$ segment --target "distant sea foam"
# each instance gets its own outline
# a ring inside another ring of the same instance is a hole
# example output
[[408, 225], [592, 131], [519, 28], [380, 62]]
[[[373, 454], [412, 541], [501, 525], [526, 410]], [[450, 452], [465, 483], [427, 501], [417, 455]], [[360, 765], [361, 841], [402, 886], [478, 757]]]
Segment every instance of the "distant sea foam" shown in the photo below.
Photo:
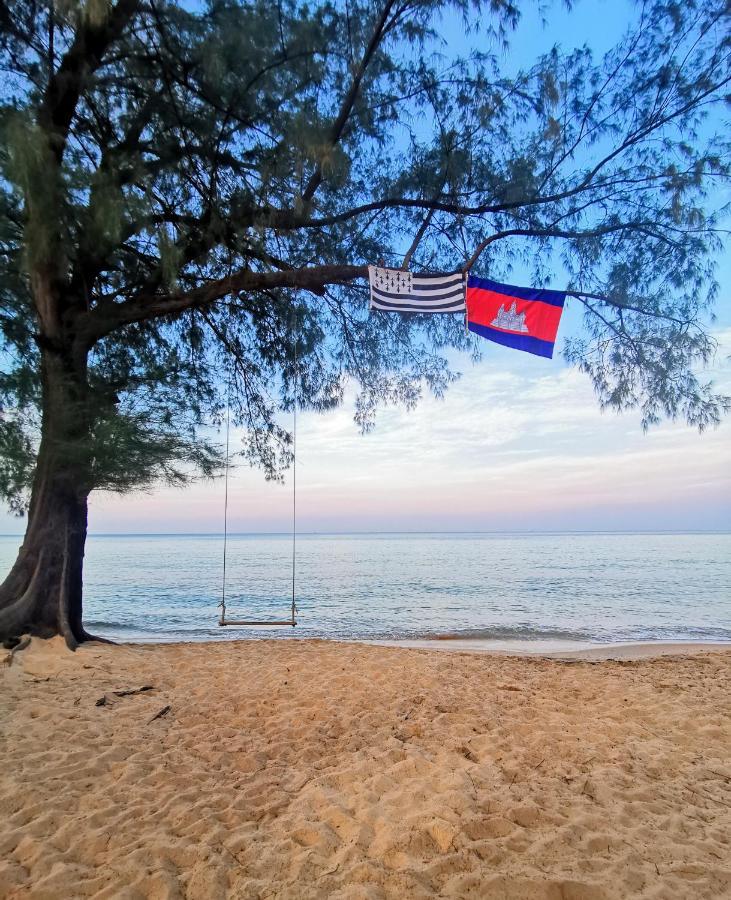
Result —
[[[220, 535], [93, 535], [88, 540], [85, 575], [86, 627], [115, 640], [144, 641], [204, 640], [241, 637], [320, 637], [344, 639], [410, 639], [448, 635], [508, 641], [596, 642], [662, 640], [731, 641], [731, 533], [375, 534], [299, 535], [297, 546], [297, 578], [298, 628], [281, 630], [225, 629], [216, 626], [221, 589], [222, 539]], [[229, 535], [227, 570], [227, 600], [230, 616], [281, 617], [288, 613], [291, 591], [291, 538], [286, 535]], [[20, 538], [4, 536], [0, 538], [0, 564], [7, 570], [14, 558]]]

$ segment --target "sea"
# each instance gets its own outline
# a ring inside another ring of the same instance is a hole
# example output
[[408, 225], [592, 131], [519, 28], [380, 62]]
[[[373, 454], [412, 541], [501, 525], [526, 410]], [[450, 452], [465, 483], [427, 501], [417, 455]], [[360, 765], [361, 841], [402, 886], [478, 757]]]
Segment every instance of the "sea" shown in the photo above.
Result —
[[[293, 639], [416, 640], [443, 637], [478, 638], [508, 647], [523, 642], [556, 648], [608, 642], [663, 641], [731, 641], [731, 533], [381, 533], [373, 534], [298, 534], [295, 565], [296, 628], [219, 627], [218, 622], [223, 586], [223, 537], [210, 534], [90, 535], [85, 562], [85, 625], [93, 632], [117, 641], [152, 642], [220, 640], [247, 637]], [[292, 536], [270, 534], [229, 534], [226, 555], [226, 603], [228, 618], [281, 619], [289, 616], [292, 593]], [[7, 571], [21, 542], [18, 536], [1, 536], [0, 567]]]

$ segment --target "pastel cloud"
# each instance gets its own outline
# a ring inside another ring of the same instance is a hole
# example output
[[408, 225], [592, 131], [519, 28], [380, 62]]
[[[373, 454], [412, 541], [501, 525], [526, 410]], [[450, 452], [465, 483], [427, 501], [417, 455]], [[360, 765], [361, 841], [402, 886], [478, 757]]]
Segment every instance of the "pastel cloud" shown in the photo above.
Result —
[[[666, 423], [644, 435], [637, 414], [600, 413], [587, 379], [575, 370], [498, 348], [490, 348], [478, 366], [462, 361], [464, 376], [441, 401], [428, 397], [411, 414], [395, 408], [382, 411], [374, 433], [362, 437], [352, 422], [352, 403], [329, 415], [301, 414], [298, 437], [298, 526], [304, 531], [413, 530], [447, 530], [695, 528], [730, 528], [729, 423], [702, 435], [680, 423]], [[199, 484], [188, 491], [160, 491], [128, 498], [97, 495], [92, 502], [92, 527], [97, 531], [221, 531], [223, 484]], [[229, 489], [230, 528], [235, 531], [286, 531], [291, 523], [291, 487], [264, 483], [260, 473], [240, 468], [233, 473]], [[713, 375], [719, 388], [731, 392], [731, 366], [725, 356], [731, 346], [731, 329], [719, 334], [720, 351]]]

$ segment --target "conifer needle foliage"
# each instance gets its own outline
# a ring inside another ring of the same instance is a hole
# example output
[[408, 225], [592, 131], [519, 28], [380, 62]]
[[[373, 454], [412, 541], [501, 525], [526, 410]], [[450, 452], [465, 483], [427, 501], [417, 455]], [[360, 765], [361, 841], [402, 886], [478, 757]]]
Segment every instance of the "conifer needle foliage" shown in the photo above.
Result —
[[[23, 510], [32, 484], [49, 385], [44, 381], [43, 350], [63, 345], [84, 359], [83, 426], [64, 448], [83, 489], [129, 490], [163, 479], [181, 484], [195, 472], [215, 473], [221, 455], [206, 425], [219, 425], [227, 397], [246, 436], [244, 456], [278, 478], [290, 458], [290, 438], [279, 414], [297, 403], [319, 411], [339, 405], [349, 382], [357, 387], [356, 421], [367, 430], [380, 403], [415, 404], [425, 386], [440, 395], [454, 377], [445, 361], [448, 349], [472, 347], [459, 317], [368, 315], [364, 265], [373, 261], [400, 266], [407, 254], [414, 269], [455, 270], [473, 259], [480, 274], [506, 279], [518, 262], [529, 266], [534, 283], [568, 288], [585, 312], [585, 332], [567, 342], [564, 353], [590, 377], [602, 407], [640, 409], [645, 425], [679, 415], [700, 428], [717, 422], [729, 404], [696, 374], [715, 351], [709, 327], [716, 291], [712, 263], [721, 245], [729, 175], [730, 16], [726, 0], [639, 1], [621, 43], [601, 58], [589, 49], [554, 49], [517, 72], [506, 51], [525, 4], [508, 0], [352, 0], [329, 2], [216, 0], [180, 3], [163, 0], [0, 0], [0, 333], [2, 337], [0, 451], [0, 490], [14, 510]], [[441, 35], [456, 17], [470, 37], [456, 49]], [[544, 5], [547, 28], [556, 7]]]

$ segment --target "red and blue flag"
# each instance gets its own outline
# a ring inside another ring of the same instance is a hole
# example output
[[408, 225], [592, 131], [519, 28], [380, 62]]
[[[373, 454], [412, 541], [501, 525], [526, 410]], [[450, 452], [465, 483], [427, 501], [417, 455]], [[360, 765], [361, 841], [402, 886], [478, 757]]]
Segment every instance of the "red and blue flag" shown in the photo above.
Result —
[[565, 293], [549, 290], [517, 287], [474, 276], [468, 276], [466, 294], [467, 319], [469, 330], [497, 343], [548, 358], [552, 358], [558, 328], [565, 301]]

